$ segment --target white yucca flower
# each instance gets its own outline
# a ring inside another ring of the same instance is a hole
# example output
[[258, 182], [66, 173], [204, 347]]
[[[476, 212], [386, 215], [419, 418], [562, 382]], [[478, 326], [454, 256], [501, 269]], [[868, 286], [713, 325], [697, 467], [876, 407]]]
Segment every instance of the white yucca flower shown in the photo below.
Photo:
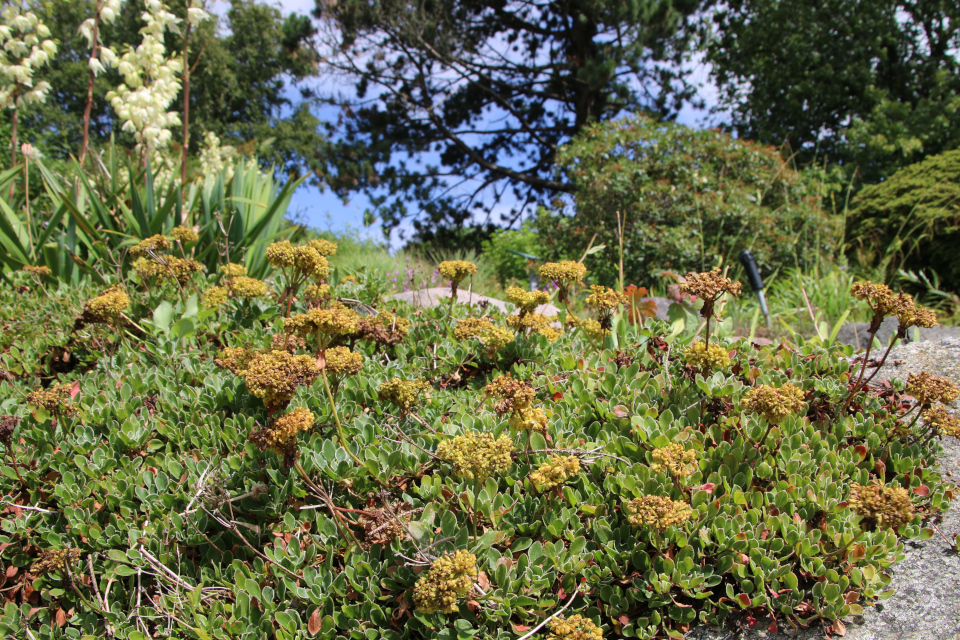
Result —
[[46, 38], [50, 35], [49, 29], [31, 12], [22, 10], [19, 5], [5, 5], [0, 13], [3, 23], [0, 33], [0, 43], [5, 54], [0, 56], [0, 77], [5, 78], [7, 82], [0, 91], [0, 108], [16, 108], [23, 105], [45, 101], [46, 94], [50, 91], [50, 83], [40, 82], [34, 86], [33, 76], [38, 69], [48, 64], [50, 59], [55, 55], [57, 48], [55, 42]]

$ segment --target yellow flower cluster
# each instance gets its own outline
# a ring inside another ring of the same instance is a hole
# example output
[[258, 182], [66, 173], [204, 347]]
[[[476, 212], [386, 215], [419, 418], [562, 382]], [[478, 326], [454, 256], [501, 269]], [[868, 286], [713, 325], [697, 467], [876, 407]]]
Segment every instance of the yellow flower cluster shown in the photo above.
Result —
[[325, 369], [334, 376], [356, 375], [362, 368], [363, 362], [363, 358], [361, 354], [352, 351], [348, 348], [343, 346], [335, 346], [325, 350], [324, 354], [325, 360]]
[[223, 359], [227, 369], [231, 363], [237, 367], [236, 373], [242, 377], [251, 395], [261, 398], [268, 409], [275, 409], [286, 405], [292, 399], [297, 387], [310, 385], [319, 374], [315, 359], [306, 355], [293, 355], [286, 351], [275, 350], [268, 352], [249, 352], [239, 357], [233, 355], [232, 363]]
[[583, 319], [576, 322], [577, 326], [587, 335], [589, 339], [595, 342], [601, 343], [612, 333], [611, 329], [604, 329], [600, 322], [594, 319]]
[[244, 265], [235, 263], [229, 263], [220, 267], [220, 270], [226, 278], [233, 278], [245, 276], [247, 272]]
[[681, 501], [675, 501], [665, 496], [645, 496], [631, 500], [624, 505], [629, 514], [628, 521], [631, 525], [638, 527], [648, 527], [661, 532], [665, 531], [672, 526], [679, 526], [687, 522], [692, 517], [692, 509], [688, 503]]
[[712, 344], [708, 345], [701, 341], [692, 344], [686, 351], [684, 355], [686, 363], [695, 368], [705, 371], [720, 371], [726, 369], [730, 364], [729, 352], [718, 344]]
[[246, 299], [262, 297], [268, 294], [267, 284], [262, 281], [251, 277], [240, 276], [228, 280], [227, 285], [232, 295]]
[[222, 350], [214, 360], [214, 364], [219, 368], [228, 370], [237, 375], [240, 375], [252, 358], [256, 355], [255, 351], [242, 348], [231, 348], [229, 347]]
[[863, 517], [869, 524], [881, 528], [891, 528], [895, 530], [904, 524], [911, 522], [914, 517], [914, 507], [907, 491], [901, 487], [888, 487], [879, 482], [875, 482], [869, 485], [861, 485], [855, 482], [851, 488], [851, 493], [848, 503], [850, 508]]
[[130, 306], [130, 300], [122, 285], [113, 285], [97, 296], [86, 302], [83, 313], [84, 320], [95, 323], [110, 324], [119, 323], [121, 314]]
[[742, 283], [733, 281], [722, 275], [720, 268], [716, 267], [709, 272], [695, 273], [691, 272], [685, 275], [685, 281], [678, 286], [679, 293], [693, 295], [706, 301], [717, 301], [723, 294], [740, 295]]
[[523, 407], [511, 413], [508, 424], [511, 429], [518, 431], [526, 430], [546, 434], [548, 427], [548, 419], [543, 409], [539, 407]]
[[516, 286], [511, 286], [506, 290], [505, 295], [507, 301], [515, 305], [524, 313], [533, 313], [538, 306], [548, 303], [550, 298], [549, 294], [544, 291], [537, 290], [533, 291], [528, 291]]
[[948, 379], [925, 372], [918, 375], [909, 374], [905, 392], [914, 397], [920, 405], [928, 406], [936, 402], [949, 403], [957, 399], [960, 392], [955, 384]]
[[742, 406], [748, 411], [762, 415], [771, 425], [778, 425], [788, 416], [802, 411], [804, 407], [804, 395], [803, 390], [788, 382], [778, 389], [769, 385], [760, 385], [749, 390], [743, 397]]
[[586, 266], [579, 262], [567, 260], [554, 263], [547, 262], [539, 268], [539, 276], [541, 280], [552, 281], [563, 287], [578, 283], [582, 281], [587, 272]]
[[936, 433], [960, 439], [960, 419], [954, 416], [943, 406], [938, 406], [924, 412], [922, 416], [925, 423], [933, 428]]
[[330, 257], [336, 254], [337, 249], [337, 245], [335, 242], [324, 239], [316, 239], [308, 242], [307, 245], [317, 251], [322, 257]]
[[601, 628], [596, 625], [592, 620], [580, 614], [577, 614], [567, 618], [563, 616], [558, 616], [551, 621], [549, 625], [550, 633], [547, 635], [546, 640], [602, 640], [603, 634]]
[[29, 405], [40, 407], [44, 408], [50, 415], [57, 417], [71, 417], [77, 414], [79, 410], [77, 406], [70, 404], [71, 396], [71, 386], [66, 384], [56, 384], [47, 389], [36, 389], [28, 394], [26, 400]]
[[40, 575], [56, 571], [64, 571], [67, 566], [76, 562], [80, 559], [81, 555], [80, 549], [75, 548], [65, 549], [53, 550], [42, 553], [41, 559], [34, 563], [31, 568], [31, 572], [36, 575]]
[[167, 250], [171, 247], [167, 238], [163, 235], [158, 234], [146, 239], [131, 247], [129, 254], [132, 258], [138, 258], [147, 256], [151, 253], [158, 254]]
[[614, 310], [620, 305], [627, 304], [627, 296], [623, 293], [598, 285], [592, 285], [591, 288], [592, 293], [586, 298], [586, 304], [601, 311], [610, 311]]
[[297, 450], [297, 438], [299, 433], [311, 429], [315, 419], [313, 414], [307, 409], [303, 407], [299, 407], [286, 414], [273, 420], [269, 428], [257, 430], [251, 434], [249, 440], [262, 450], [272, 449], [279, 455], [286, 457], [295, 457]]
[[270, 244], [265, 252], [268, 263], [277, 268], [286, 269], [292, 268], [295, 275], [320, 279], [326, 278], [329, 274], [329, 263], [317, 248], [309, 243], [302, 246], [294, 246], [288, 241], [281, 241]]
[[228, 291], [226, 287], [220, 286], [212, 286], [205, 290], [202, 297], [201, 306], [208, 309], [219, 307], [226, 303], [228, 296]]
[[467, 318], [459, 321], [454, 329], [454, 337], [459, 340], [466, 340], [476, 338], [495, 352], [515, 340], [515, 334], [508, 329], [496, 325], [488, 318], [482, 318]]
[[561, 485], [569, 479], [580, 473], [580, 460], [574, 456], [566, 456], [557, 454], [552, 456], [550, 460], [542, 464], [530, 474], [529, 479], [540, 491], [547, 491]]
[[413, 600], [417, 610], [427, 614], [439, 612], [453, 613], [459, 610], [456, 603], [458, 599], [466, 596], [470, 591], [478, 575], [476, 556], [464, 550], [458, 550], [454, 553], [439, 558], [433, 562], [430, 569], [419, 578], [414, 588]]
[[308, 339], [320, 336], [321, 340], [319, 347], [325, 347], [341, 339], [359, 333], [359, 316], [354, 310], [335, 301], [330, 307], [325, 309], [317, 308], [293, 316], [285, 320], [284, 329], [286, 333], [297, 333]]
[[696, 471], [697, 452], [693, 450], [686, 450], [679, 442], [664, 447], [655, 449], [651, 454], [655, 462], [649, 466], [653, 471], [663, 471], [676, 478], [685, 478]]
[[478, 270], [476, 265], [468, 261], [460, 260], [455, 260], [451, 261], [444, 261], [440, 263], [438, 269], [441, 276], [455, 285], [469, 275], [476, 274]]
[[171, 237], [175, 240], [182, 243], [190, 243], [197, 242], [199, 238], [198, 234], [192, 229], [182, 225], [180, 225], [171, 230]]
[[195, 260], [183, 259], [170, 255], [165, 255], [156, 259], [150, 258], [138, 258], [132, 265], [141, 281], [146, 281], [156, 276], [160, 281], [175, 280], [181, 284], [186, 284], [194, 273], [199, 273], [203, 271], [203, 265]]
[[496, 439], [489, 433], [471, 432], [440, 442], [436, 451], [437, 458], [452, 463], [455, 476], [483, 483], [492, 473], [504, 473], [512, 465], [513, 444], [507, 436], [503, 435]]
[[549, 342], [554, 342], [562, 335], [562, 331], [550, 325], [556, 321], [556, 317], [550, 317], [537, 313], [532, 312], [508, 316], [505, 321], [508, 326], [514, 330], [521, 331], [536, 332], [546, 337]]
[[318, 299], [330, 298], [330, 286], [327, 284], [314, 284], [307, 287], [304, 291], [304, 293], [307, 298]]
[[395, 377], [380, 384], [378, 391], [378, 399], [382, 402], [388, 402], [394, 405], [403, 413], [408, 413], [414, 406], [418, 404], [421, 397], [431, 389], [431, 385], [427, 382], [422, 380], [406, 380]]
[[46, 276], [51, 275], [52, 272], [51, 269], [45, 266], [40, 266], [24, 265], [21, 270], [34, 275], [41, 276]]

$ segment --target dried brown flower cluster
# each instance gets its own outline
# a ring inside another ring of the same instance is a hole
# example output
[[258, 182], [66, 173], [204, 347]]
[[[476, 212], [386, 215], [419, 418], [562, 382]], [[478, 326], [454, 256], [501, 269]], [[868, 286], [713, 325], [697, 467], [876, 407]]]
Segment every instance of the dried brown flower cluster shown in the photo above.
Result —
[[706, 320], [705, 342], [709, 344], [710, 330], [710, 322], [715, 316], [715, 309], [717, 303], [724, 294], [739, 295], [741, 291], [741, 283], [733, 281], [722, 274], [719, 266], [708, 272], [686, 274], [685, 281], [679, 284], [678, 289], [679, 294], [693, 295], [702, 300], [703, 304], [699, 314]]
[[708, 345], [701, 341], [693, 344], [685, 351], [684, 356], [686, 363], [695, 368], [705, 372], [719, 371], [724, 370], [730, 366], [730, 357], [728, 351], [720, 345], [715, 343]]
[[533, 291], [528, 291], [516, 286], [511, 286], [506, 290], [505, 295], [507, 301], [515, 305], [524, 313], [533, 313], [538, 306], [548, 303], [550, 298], [549, 294], [544, 291], [537, 290]]
[[122, 285], [113, 285], [97, 296], [86, 302], [83, 312], [82, 320], [86, 322], [115, 325], [121, 324], [123, 312], [130, 306], [130, 300]]
[[414, 588], [413, 600], [417, 609], [423, 613], [430, 614], [438, 612], [451, 613], [459, 611], [456, 601], [469, 593], [478, 574], [476, 556], [464, 550], [458, 550], [454, 553], [439, 558], [433, 562], [430, 569], [419, 578]]
[[261, 450], [271, 449], [284, 458], [286, 466], [291, 466], [298, 453], [298, 433], [312, 429], [315, 419], [313, 414], [307, 409], [303, 407], [297, 407], [290, 412], [272, 420], [269, 427], [258, 429], [251, 433], [248, 439]]
[[21, 270], [36, 276], [48, 276], [52, 274], [51, 269], [45, 266], [40, 266], [24, 265]]
[[436, 453], [438, 458], [452, 464], [457, 477], [473, 480], [477, 483], [483, 483], [492, 473], [504, 473], [512, 465], [513, 444], [507, 436], [503, 435], [496, 439], [490, 433], [469, 432], [444, 441], [439, 444]]
[[550, 460], [542, 464], [534, 471], [529, 476], [531, 482], [541, 491], [547, 491], [561, 485], [571, 478], [579, 474], [581, 467], [579, 458], [572, 456], [566, 456], [557, 454], [552, 456]]
[[674, 443], [664, 447], [655, 449], [652, 453], [654, 463], [649, 466], [654, 471], [663, 471], [675, 478], [684, 478], [696, 472], [697, 451], [693, 450], [686, 450], [680, 443]]
[[852, 285], [851, 292], [857, 299], [866, 302], [874, 313], [869, 330], [871, 334], [876, 332], [885, 317], [894, 316], [898, 318], [898, 337], [903, 338], [910, 327], [930, 328], [937, 325], [936, 314], [932, 311], [916, 304], [909, 294], [899, 293], [895, 294], [887, 285], [868, 282], [859, 282]]
[[576, 614], [568, 618], [564, 616], [558, 616], [552, 620], [549, 625], [550, 633], [547, 635], [546, 640], [602, 640], [603, 634], [601, 628], [596, 625], [592, 620], [580, 614]]
[[379, 311], [376, 315], [360, 317], [358, 323], [358, 339], [374, 341], [378, 345], [390, 346], [398, 343], [405, 339], [409, 333], [412, 324], [408, 319], [399, 317], [388, 311]]
[[198, 234], [192, 229], [182, 225], [180, 225], [172, 229], [170, 234], [173, 239], [181, 243], [190, 243], [197, 242], [199, 238]]
[[43, 552], [40, 559], [31, 566], [31, 574], [40, 575], [56, 571], [64, 571], [70, 565], [78, 561], [81, 557], [81, 553], [80, 549], [72, 548], [67, 549], [60, 549]]
[[350, 375], [356, 375], [362, 369], [363, 361], [363, 356], [359, 353], [352, 351], [347, 347], [343, 346], [337, 346], [326, 349], [324, 353], [325, 365], [325, 369], [329, 374], [339, 377]]
[[760, 385], [749, 390], [743, 397], [742, 405], [745, 410], [762, 415], [771, 425], [778, 425], [788, 416], [802, 411], [804, 407], [804, 395], [803, 390], [788, 382], [778, 389], [769, 385]]
[[389, 402], [399, 409], [403, 413], [408, 413], [419, 403], [421, 398], [432, 388], [430, 384], [423, 380], [406, 380], [395, 377], [380, 384], [378, 391], [378, 399], [382, 402]]
[[914, 507], [907, 491], [901, 487], [888, 487], [878, 481], [868, 485], [853, 484], [848, 504], [850, 508], [863, 517], [869, 526], [880, 528], [891, 528], [895, 530], [904, 524], [911, 522], [914, 517]]
[[387, 546], [394, 540], [406, 536], [405, 523], [410, 520], [413, 507], [408, 503], [401, 500], [390, 505], [384, 504], [384, 508], [374, 509], [367, 508], [366, 513], [357, 515], [357, 521], [364, 533], [363, 548], [368, 549], [373, 545]]
[[130, 257], [135, 258], [148, 257], [151, 253], [156, 255], [166, 251], [171, 247], [168, 239], [164, 235], [158, 234], [146, 239], [131, 247], [129, 253]]
[[296, 333], [308, 340], [317, 340], [316, 349], [321, 350], [338, 343], [359, 332], [359, 316], [354, 310], [338, 302], [333, 302], [329, 308], [315, 308], [304, 313], [295, 315], [287, 319], [284, 324], [284, 330], [288, 333]]
[[47, 389], [36, 389], [28, 394], [26, 400], [29, 405], [44, 408], [49, 415], [59, 418], [75, 416], [79, 412], [79, 408], [71, 403], [71, 386], [67, 384], [56, 384]]
[[534, 407], [535, 391], [527, 383], [514, 379], [509, 373], [499, 377], [484, 387], [484, 396], [495, 399], [493, 407], [497, 415], [501, 416], [510, 413], [509, 424], [510, 428], [514, 430], [533, 431], [546, 434], [548, 425], [547, 417], [542, 408]]
[[952, 415], [943, 405], [925, 411], [922, 415], [924, 422], [933, 429], [935, 434], [949, 436], [960, 439], [960, 419]]
[[253, 395], [262, 399], [269, 412], [275, 411], [287, 405], [293, 397], [298, 386], [310, 386], [319, 374], [315, 359], [311, 356], [291, 354], [287, 351], [277, 350], [262, 352], [234, 348], [224, 350], [214, 362], [217, 366], [231, 371], [243, 378], [249, 392]]
[[541, 266], [539, 270], [539, 279], [555, 283], [558, 287], [558, 299], [562, 304], [568, 301], [570, 287], [580, 283], [583, 279], [587, 272], [586, 266], [579, 262], [571, 261], [563, 261], [555, 263], [547, 263]]
[[923, 372], [918, 375], [909, 374], [905, 392], [916, 399], [921, 406], [929, 406], [937, 402], [944, 403], [950, 403], [957, 399], [960, 394], [956, 385], [946, 378], [934, 375], [927, 372]]
[[663, 533], [672, 526], [680, 526], [687, 522], [692, 516], [692, 509], [688, 503], [681, 501], [675, 501], [665, 496], [644, 496], [630, 500], [624, 506], [629, 513], [628, 522], [632, 525], [638, 527], [647, 527]]

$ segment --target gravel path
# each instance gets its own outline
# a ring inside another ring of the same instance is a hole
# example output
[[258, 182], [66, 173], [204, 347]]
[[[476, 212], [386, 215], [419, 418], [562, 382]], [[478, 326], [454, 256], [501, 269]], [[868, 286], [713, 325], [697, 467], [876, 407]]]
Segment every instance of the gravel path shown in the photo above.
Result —
[[[892, 568], [894, 596], [866, 610], [863, 616], [847, 620], [844, 640], [960, 640], [960, 555], [952, 552], [948, 544], [938, 536], [924, 542], [906, 541], [906, 559]], [[895, 347], [886, 365], [877, 377], [883, 379], [906, 379], [908, 373], [918, 373], [925, 370], [951, 379], [960, 385], [960, 338], [947, 338], [936, 342], [915, 342]], [[807, 630], [796, 633], [769, 633], [764, 630], [768, 623], [762, 622], [744, 634], [729, 629], [721, 630], [697, 628], [686, 635], [688, 640], [823, 640], [839, 637], [835, 634], [827, 637], [821, 630]], [[947, 482], [960, 484], [960, 442], [954, 439], [943, 439], [944, 450], [939, 458]], [[937, 526], [949, 540], [960, 531], [960, 498], [957, 498]], [[960, 409], [960, 403], [954, 403], [954, 410]]]

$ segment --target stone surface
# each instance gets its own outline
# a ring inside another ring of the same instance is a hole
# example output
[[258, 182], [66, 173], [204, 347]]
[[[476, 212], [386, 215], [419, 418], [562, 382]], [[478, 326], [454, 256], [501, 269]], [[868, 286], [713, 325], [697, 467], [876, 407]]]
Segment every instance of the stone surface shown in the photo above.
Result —
[[[869, 323], [848, 323], [841, 328], [837, 335], [837, 341], [844, 344], [854, 345], [857, 349], [866, 349], [867, 343]], [[942, 327], [938, 326], [930, 329], [909, 330], [904, 342], [912, 342], [916, 336], [921, 341], [936, 341], [948, 338], [960, 338], [960, 327]], [[877, 334], [878, 338], [882, 345], [887, 345], [897, 330], [898, 322], [895, 318], [886, 318]]]
[[[451, 289], [447, 287], [435, 287], [399, 293], [389, 296], [387, 300], [398, 300], [407, 302], [419, 307], [433, 307], [442, 304], [446, 304], [451, 295]], [[457, 290], [457, 302], [461, 303], [481, 305], [488, 304], [493, 306], [504, 312], [508, 312], [507, 302], [499, 299], [470, 292], [463, 288]], [[560, 310], [551, 304], [537, 306], [536, 312], [546, 316], [553, 316], [558, 314]]]
[[[867, 609], [862, 617], [846, 621], [846, 633], [842, 640], [960, 640], [960, 558], [940, 536], [936, 535], [928, 541], [905, 541], [906, 559], [892, 567], [894, 595], [889, 599]], [[906, 379], [908, 374], [926, 371], [947, 377], [960, 385], [960, 338], [947, 338], [938, 342], [925, 341], [896, 346], [891, 353], [886, 366], [877, 374], [877, 379]], [[696, 628], [685, 636], [691, 640], [788, 640], [815, 640], [838, 639], [837, 633], [828, 635], [819, 629], [772, 633], [765, 631], [770, 621], [761, 621], [752, 629], [741, 632], [733, 628], [723, 629]], [[939, 457], [941, 471], [948, 482], [960, 484], [960, 442], [954, 439], [943, 439], [943, 451]], [[949, 540], [960, 531], [960, 497], [952, 504], [937, 527]], [[960, 408], [955, 401], [953, 410]]]

